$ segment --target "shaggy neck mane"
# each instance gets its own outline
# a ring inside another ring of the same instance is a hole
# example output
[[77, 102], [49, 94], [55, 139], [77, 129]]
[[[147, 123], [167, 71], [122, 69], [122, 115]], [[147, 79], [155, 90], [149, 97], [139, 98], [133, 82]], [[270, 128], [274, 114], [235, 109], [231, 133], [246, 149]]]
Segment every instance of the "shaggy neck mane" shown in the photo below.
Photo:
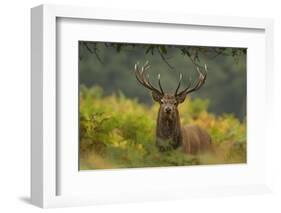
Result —
[[157, 122], [156, 135], [158, 139], [165, 140], [169, 140], [173, 143], [171, 145], [175, 148], [177, 148], [181, 143], [182, 138], [181, 137], [181, 129], [179, 115], [178, 111], [177, 109], [175, 113], [168, 116], [159, 110], [158, 115]]

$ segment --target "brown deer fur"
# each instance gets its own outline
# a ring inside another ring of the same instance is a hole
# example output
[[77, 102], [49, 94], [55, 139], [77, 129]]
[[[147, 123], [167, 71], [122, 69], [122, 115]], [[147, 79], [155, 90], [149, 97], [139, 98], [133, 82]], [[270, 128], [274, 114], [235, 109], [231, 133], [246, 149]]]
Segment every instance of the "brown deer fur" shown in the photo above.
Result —
[[208, 151], [212, 151], [211, 138], [207, 131], [200, 127], [196, 125], [187, 125], [182, 128], [182, 137], [183, 139], [182, 144], [182, 148], [185, 153], [196, 154]]
[[212, 150], [211, 138], [207, 131], [200, 127], [196, 125], [188, 125], [181, 128], [179, 113], [177, 108], [179, 104], [184, 102], [187, 94], [200, 89], [205, 82], [207, 74], [207, 68], [205, 64], [206, 73], [204, 74], [197, 68], [199, 75], [199, 79], [193, 88], [189, 86], [180, 92], [178, 93], [180, 86], [182, 75], [180, 75], [179, 83], [175, 93], [173, 94], [164, 93], [160, 81], [160, 75], [158, 75], [158, 82], [160, 90], [155, 88], [149, 81], [148, 77], [146, 73], [149, 67], [148, 61], [140, 70], [138, 64], [135, 65], [136, 78], [142, 85], [152, 91], [152, 96], [154, 100], [160, 104], [160, 107], [158, 113], [156, 131], [156, 145], [160, 151], [166, 151], [176, 149], [180, 147], [185, 153], [192, 154], [196, 154]]
[[[167, 151], [172, 149], [176, 149], [181, 146], [182, 150], [186, 153], [192, 154], [196, 154], [211, 150], [211, 138], [207, 132], [207, 131], [196, 125], [188, 125], [181, 127], [179, 113], [177, 107], [178, 105], [176, 101], [176, 98], [172, 95], [165, 94], [160, 102], [160, 107], [158, 113], [157, 123], [156, 128], [156, 144], [160, 151]], [[168, 108], [166, 107], [171, 107], [171, 111], [168, 113], [164, 110]], [[158, 101], [157, 100], [154, 94], [154, 100]]]

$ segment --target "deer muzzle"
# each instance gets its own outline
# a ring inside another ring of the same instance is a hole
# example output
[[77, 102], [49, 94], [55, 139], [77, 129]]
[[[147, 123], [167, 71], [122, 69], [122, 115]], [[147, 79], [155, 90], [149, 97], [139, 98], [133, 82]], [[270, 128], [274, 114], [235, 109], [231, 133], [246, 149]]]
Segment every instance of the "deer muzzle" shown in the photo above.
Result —
[[169, 106], [165, 106], [164, 108], [164, 112], [169, 114], [170, 112], [171, 114], [172, 108]]

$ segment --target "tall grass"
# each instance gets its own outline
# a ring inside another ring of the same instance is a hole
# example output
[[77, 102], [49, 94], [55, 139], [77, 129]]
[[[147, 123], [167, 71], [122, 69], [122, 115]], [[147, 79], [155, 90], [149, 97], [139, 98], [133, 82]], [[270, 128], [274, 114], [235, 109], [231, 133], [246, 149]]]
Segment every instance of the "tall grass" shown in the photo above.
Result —
[[246, 163], [246, 121], [241, 122], [231, 114], [225, 114], [221, 116], [217, 116], [207, 112], [209, 100], [193, 99], [195, 100], [188, 99], [179, 106], [180, 116], [182, 125], [191, 124], [196, 124], [204, 128], [210, 133], [214, 147], [214, 153], [194, 156], [183, 153], [180, 148], [169, 152], [159, 153], [155, 145], [155, 132], [157, 112], [159, 107], [157, 103], [151, 106], [147, 106], [131, 99], [125, 97], [121, 92], [105, 97], [101, 88], [98, 87], [88, 88], [81, 86], [80, 91], [80, 128], [79, 132], [80, 140], [79, 144], [80, 160], [80, 170], [97, 169], [128, 168], [145, 167], [175, 166], [192, 165], [217, 164], [236, 163]]

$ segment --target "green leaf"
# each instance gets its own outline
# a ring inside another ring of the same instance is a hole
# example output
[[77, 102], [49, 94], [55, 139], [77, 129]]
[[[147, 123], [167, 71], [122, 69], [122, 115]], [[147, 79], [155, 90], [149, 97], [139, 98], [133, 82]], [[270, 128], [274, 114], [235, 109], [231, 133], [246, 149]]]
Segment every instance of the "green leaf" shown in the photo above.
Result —
[[167, 54], [167, 51], [165, 46], [160, 46], [160, 50], [163, 54]]

